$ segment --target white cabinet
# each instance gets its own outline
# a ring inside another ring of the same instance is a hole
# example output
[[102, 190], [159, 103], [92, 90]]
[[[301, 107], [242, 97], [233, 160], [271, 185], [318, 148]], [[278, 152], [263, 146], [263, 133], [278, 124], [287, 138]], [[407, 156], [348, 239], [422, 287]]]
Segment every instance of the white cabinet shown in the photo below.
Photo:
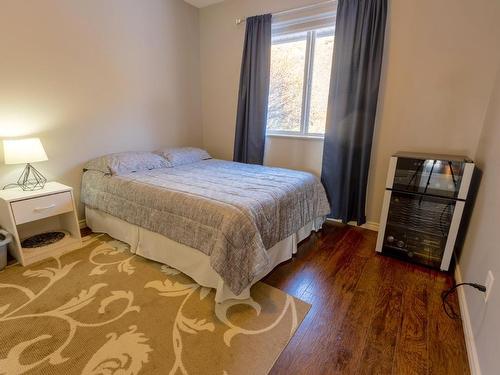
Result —
[[[62, 254], [81, 247], [81, 238], [72, 188], [56, 182], [48, 182], [43, 189], [34, 191], [24, 191], [19, 188], [0, 190], [0, 226], [12, 233], [14, 240], [9, 246], [9, 252], [24, 266], [49, 257], [62, 255]], [[49, 231], [64, 231], [70, 234], [62, 240], [51, 245], [37, 248], [23, 248], [21, 244], [23, 240], [37, 234]]]

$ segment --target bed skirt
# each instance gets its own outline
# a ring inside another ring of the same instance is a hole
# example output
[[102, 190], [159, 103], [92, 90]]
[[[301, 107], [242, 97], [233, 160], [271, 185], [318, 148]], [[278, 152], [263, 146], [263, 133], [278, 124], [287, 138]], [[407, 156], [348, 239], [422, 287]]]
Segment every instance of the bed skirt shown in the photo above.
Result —
[[297, 251], [297, 243], [308, 237], [311, 232], [319, 230], [325, 221], [325, 217], [319, 217], [309, 223], [290, 236], [273, 246], [268, 252], [271, 261], [269, 267], [256, 277], [250, 286], [243, 290], [239, 295], [235, 295], [225, 284], [221, 277], [214, 271], [210, 264], [210, 257], [198, 250], [174, 241], [164, 236], [125, 221], [96, 209], [86, 207], [85, 210], [87, 226], [95, 233], [107, 233], [112, 237], [130, 245], [131, 251], [139, 256], [171, 266], [189, 276], [199, 284], [203, 286], [216, 289], [215, 301], [219, 303], [229, 299], [249, 299], [251, 286], [264, 277], [278, 264], [290, 259]]

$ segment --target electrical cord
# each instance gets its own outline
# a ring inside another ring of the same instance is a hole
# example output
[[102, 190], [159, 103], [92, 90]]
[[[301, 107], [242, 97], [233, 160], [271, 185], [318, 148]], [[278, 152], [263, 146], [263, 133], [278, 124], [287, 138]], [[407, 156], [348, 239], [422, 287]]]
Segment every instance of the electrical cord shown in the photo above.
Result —
[[6, 190], [10, 188], [18, 187], [20, 185], [16, 183], [10, 183], [12, 184], [8, 184], [4, 186], [3, 186], [2, 190]]
[[456, 320], [460, 319], [460, 315], [453, 309], [453, 307], [447, 299], [451, 293], [455, 291], [458, 287], [463, 286], [470, 286], [484, 293], [486, 292], [486, 287], [482, 284], [463, 282], [465, 283], [460, 283], [442, 292], [441, 296], [443, 308], [445, 312], [450, 319]]

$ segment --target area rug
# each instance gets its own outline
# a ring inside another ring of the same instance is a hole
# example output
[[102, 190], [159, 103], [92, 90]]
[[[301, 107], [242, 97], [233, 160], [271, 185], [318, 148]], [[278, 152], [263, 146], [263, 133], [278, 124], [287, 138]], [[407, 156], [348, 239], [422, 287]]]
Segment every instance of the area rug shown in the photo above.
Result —
[[267, 374], [307, 313], [309, 305], [263, 283], [256, 284], [252, 290], [252, 299], [238, 302], [234, 300], [221, 304], [214, 303], [215, 293], [210, 289], [202, 287], [175, 269], [131, 254], [128, 246], [105, 235], [93, 235], [85, 238], [83, 248], [58, 258], [52, 258], [29, 267], [11, 266], [0, 273], [0, 374], [188, 374]]

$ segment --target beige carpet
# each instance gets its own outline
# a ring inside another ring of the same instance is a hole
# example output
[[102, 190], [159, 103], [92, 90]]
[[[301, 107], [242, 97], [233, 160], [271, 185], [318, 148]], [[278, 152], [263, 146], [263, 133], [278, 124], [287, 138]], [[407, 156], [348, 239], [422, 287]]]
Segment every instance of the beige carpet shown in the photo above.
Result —
[[126, 245], [105, 235], [85, 237], [83, 248], [56, 259], [52, 258], [29, 267], [11, 266], [0, 273], [0, 374], [220, 374], [266, 374], [288, 342], [308, 311], [309, 305], [260, 282], [252, 289], [253, 301], [214, 304], [214, 292], [197, 284], [193, 280], [173, 269], [131, 254]]

